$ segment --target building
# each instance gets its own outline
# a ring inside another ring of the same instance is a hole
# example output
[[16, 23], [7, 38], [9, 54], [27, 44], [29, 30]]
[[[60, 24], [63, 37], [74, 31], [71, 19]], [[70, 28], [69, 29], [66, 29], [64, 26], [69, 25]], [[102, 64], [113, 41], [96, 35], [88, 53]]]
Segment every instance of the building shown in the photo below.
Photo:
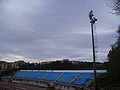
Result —
[[0, 61], [0, 70], [7, 70], [8, 68], [8, 63], [4, 61]]
[[8, 70], [16, 68], [19, 68], [19, 63], [17, 62], [9, 62], [9, 63], [4, 61], [0, 61], [0, 70]]

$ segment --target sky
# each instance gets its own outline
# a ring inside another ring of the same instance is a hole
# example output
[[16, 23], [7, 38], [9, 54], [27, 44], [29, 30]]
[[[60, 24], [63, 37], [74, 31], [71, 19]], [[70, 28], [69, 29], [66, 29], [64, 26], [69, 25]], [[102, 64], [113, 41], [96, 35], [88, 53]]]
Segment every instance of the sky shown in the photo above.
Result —
[[107, 55], [111, 47], [111, 45], [115, 43], [116, 38], [117, 34], [116, 31], [117, 27], [120, 22], [120, 18], [118, 16], [112, 15], [111, 10], [111, 8], [106, 4], [110, 3], [110, 0], [56, 0], [0, 0], [0, 60], [11, 62], [19, 60], [23, 60], [31, 62], [40, 62], [52, 60], [58, 60], [67, 59], [79, 61], [86, 61], [90, 62], [93, 60], [92, 57], [92, 47], [91, 38], [90, 21], [88, 17], [89, 10], [93, 10], [95, 16], [98, 20], [94, 28], [96, 30], [97, 34], [97, 46], [98, 44], [97, 62], [103, 62], [107, 61]]

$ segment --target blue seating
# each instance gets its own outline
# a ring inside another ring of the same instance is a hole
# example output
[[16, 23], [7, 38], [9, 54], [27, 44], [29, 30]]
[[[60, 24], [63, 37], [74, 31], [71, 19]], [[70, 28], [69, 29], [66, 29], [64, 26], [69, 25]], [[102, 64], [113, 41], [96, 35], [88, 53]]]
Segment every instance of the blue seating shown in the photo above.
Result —
[[49, 80], [54, 81], [63, 73], [61, 72], [52, 72], [43, 80]]
[[83, 86], [87, 85], [93, 80], [94, 74], [92, 73], [82, 73], [72, 84], [82, 85]]
[[30, 72], [23, 78], [30, 79], [35, 79], [36, 77], [37, 72]]
[[[50, 72], [51, 73], [47, 72], [43, 72], [31, 71], [22, 71], [18, 72], [15, 76], [12, 77], [15, 78], [19, 78], [30, 79], [41, 80], [42, 79], [48, 81], [56, 81], [57, 78], [57, 83], [58, 82], [65, 83], [69, 84], [69, 83], [77, 85], [84, 86], [89, 85], [90, 82], [92, 82], [94, 75], [94, 74], [90, 72], [83, 73], [82, 72], [80, 76], [78, 76], [80, 72], [64, 72], [65, 73], [63, 74], [62, 74], [63, 72]], [[63, 76], [61, 76], [58, 80], [58, 78], [61, 74]], [[75, 80], [73, 79], [76, 78]], [[79, 77], [76, 77], [77, 76]], [[75, 81], [72, 81], [73, 80]]]
[[59, 79], [56, 81], [60, 82], [69, 83], [80, 73], [76, 72], [65, 72], [65, 74], [63, 74], [63, 76]]
[[28, 72], [26, 71], [21, 71], [19, 72], [13, 77], [17, 78], [21, 78]]
[[30, 79], [35, 79], [40, 80], [45, 76], [47, 76], [45, 75], [49, 72], [30, 72], [23, 78]]

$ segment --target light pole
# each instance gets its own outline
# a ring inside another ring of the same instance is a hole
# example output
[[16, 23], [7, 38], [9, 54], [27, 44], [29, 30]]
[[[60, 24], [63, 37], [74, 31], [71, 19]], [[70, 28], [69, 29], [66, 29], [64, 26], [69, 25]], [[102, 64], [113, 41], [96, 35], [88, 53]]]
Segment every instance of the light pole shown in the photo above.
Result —
[[97, 90], [96, 79], [96, 66], [95, 61], [96, 63], [96, 59], [95, 56], [96, 58], [95, 54], [96, 56], [95, 51], [95, 44], [94, 31], [93, 27], [95, 23], [97, 20], [94, 16], [93, 13], [92, 9], [89, 13], [89, 17], [91, 25], [92, 38], [92, 42], [93, 54], [93, 62], [94, 76], [94, 90]]

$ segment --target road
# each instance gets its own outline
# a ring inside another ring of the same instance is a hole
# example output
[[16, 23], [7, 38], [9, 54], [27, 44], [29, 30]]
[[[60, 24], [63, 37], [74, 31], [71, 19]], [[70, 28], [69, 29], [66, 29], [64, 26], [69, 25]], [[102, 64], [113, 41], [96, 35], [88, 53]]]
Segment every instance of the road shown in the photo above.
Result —
[[0, 90], [47, 90], [49, 89], [45, 88], [34, 86], [26, 85], [22, 84], [10, 83], [0, 83]]

